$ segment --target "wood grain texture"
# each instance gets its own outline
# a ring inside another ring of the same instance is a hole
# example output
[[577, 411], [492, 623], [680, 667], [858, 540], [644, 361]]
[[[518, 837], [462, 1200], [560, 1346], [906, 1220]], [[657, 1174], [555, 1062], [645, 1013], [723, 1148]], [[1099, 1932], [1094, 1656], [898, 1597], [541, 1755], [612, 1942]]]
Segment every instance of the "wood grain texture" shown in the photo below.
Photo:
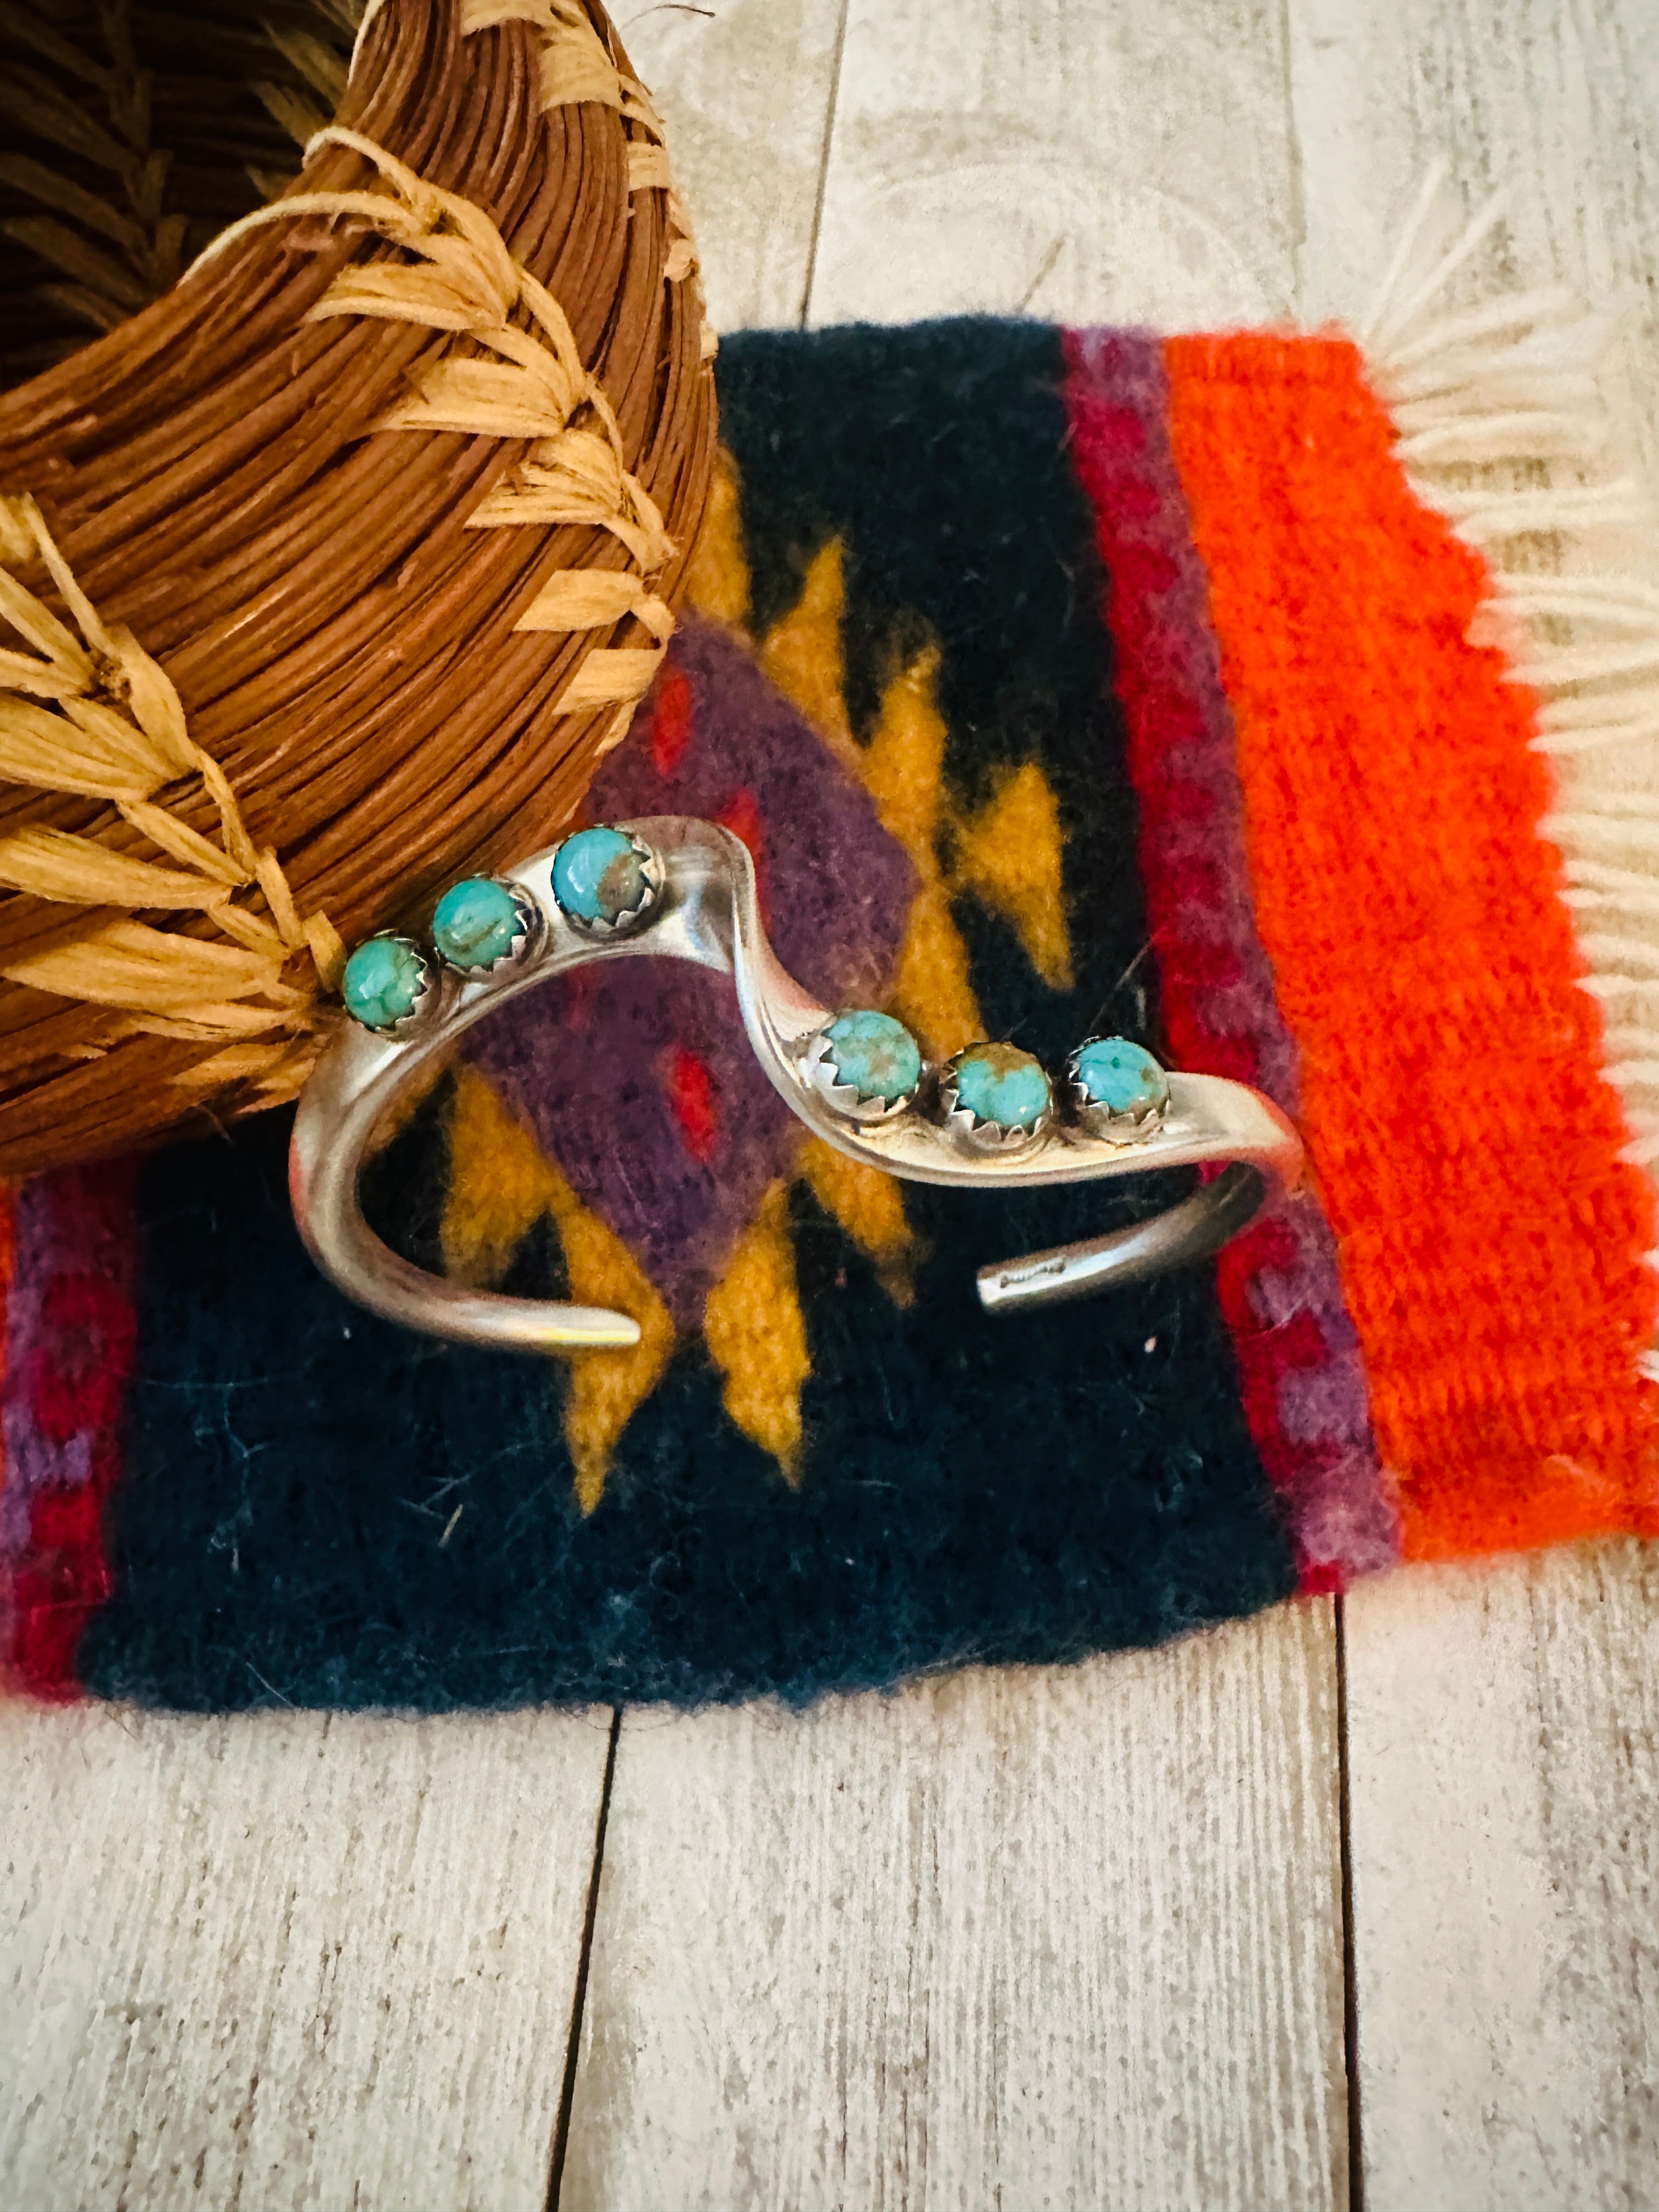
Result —
[[1299, 281], [1300, 308], [1308, 320], [1361, 315], [1370, 304], [1425, 173], [1438, 156], [1473, 205], [1501, 186], [1510, 194], [1505, 228], [1470, 271], [1474, 286], [1565, 281], [1596, 304], [1624, 310], [1623, 367], [1641, 397], [1639, 416], [1651, 459], [1659, 368], [1659, 12], [1645, 0], [1289, 0], [1291, 98], [1305, 179], [1306, 222]]
[[928, 0], [851, 0], [811, 309], [817, 324], [861, 318], [894, 322], [976, 308], [1064, 320], [1152, 320], [1167, 330], [1273, 318], [1292, 307], [1300, 193], [1287, 112], [1286, 61], [1280, 0], [1133, 0], [1108, 8], [1093, 0], [962, 0], [945, 9]]
[[1659, 1551], [1632, 1542], [1480, 1568], [1417, 1569], [1368, 1587], [1348, 1601], [1350, 1775], [1366, 2202], [1370, 2212], [1555, 2212], [1562, 2206], [1629, 2208], [1659, 2202]]
[[979, 1672], [792, 1715], [769, 1709], [624, 1720], [603, 1873], [562, 2212], [613, 2212], [617, 2206], [860, 2208], [1099, 2206], [1323, 2207], [1344, 2201], [1340, 1941], [1328, 1608], [1321, 1602], [1144, 1656], [1051, 1670]]
[[617, 11], [632, 58], [655, 97], [668, 128], [675, 177], [694, 218], [709, 312], [717, 330], [795, 325], [803, 313], [844, 0], [698, 0], [697, 6], [649, 6], [635, 15]]
[[101, 1709], [44, 1712], [0, 1705], [4, 1804], [0, 1917], [0, 2202], [33, 2212], [175, 2212], [185, 2203], [267, 2212], [304, 2207], [539, 2212], [544, 2200], [607, 1744], [608, 1716], [395, 1721], [272, 1712], [225, 1720], [167, 1719]]

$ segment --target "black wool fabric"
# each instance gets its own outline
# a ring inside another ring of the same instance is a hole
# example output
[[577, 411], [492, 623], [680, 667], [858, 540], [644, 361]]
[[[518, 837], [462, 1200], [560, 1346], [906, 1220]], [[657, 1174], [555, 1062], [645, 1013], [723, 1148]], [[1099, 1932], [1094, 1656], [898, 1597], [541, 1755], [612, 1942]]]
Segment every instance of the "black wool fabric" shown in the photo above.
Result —
[[1103, 1030], [1157, 1043], [1156, 972], [1148, 953], [1136, 853], [1138, 818], [1121, 708], [1111, 688], [1112, 641], [1098, 617], [1102, 580], [1089, 504], [1067, 468], [1060, 332], [1050, 326], [969, 318], [895, 329], [861, 325], [812, 334], [742, 332], [721, 342], [721, 436], [738, 466], [757, 635], [797, 600], [811, 558], [837, 536], [844, 545], [846, 701], [855, 736], [868, 737], [885, 683], [921, 643], [938, 641], [947, 773], [963, 805], [975, 809], [990, 796], [997, 772], [1035, 759], [1056, 796], [1066, 840], [1066, 898], [1077, 972], [1073, 993], [1051, 993], [1034, 973], [1007, 925], [971, 898], [957, 901], [953, 917], [971, 949], [975, 990], [989, 1030], [1057, 1065], [1084, 1036]]
[[[959, 1662], [1054, 1661], [1162, 1639], [1287, 1594], [1291, 1563], [1229, 1389], [1230, 1348], [1212, 1300], [1176, 1276], [1133, 1294], [1114, 1328], [1106, 1301], [988, 1326], [973, 1302], [970, 1273], [1033, 1225], [995, 1207], [970, 1238], [939, 1209], [920, 1224], [934, 1242], [911, 1306], [895, 1316], [865, 1256], [800, 1193], [793, 1226], [814, 1370], [805, 1397], [811, 1452], [799, 1492], [729, 1421], [707, 1352], [690, 1341], [631, 1423], [598, 1510], [582, 1518], [560, 1428], [556, 1371], [409, 1335], [349, 1305], [312, 1270], [287, 1216], [284, 1114], [227, 1144], [173, 1148], [150, 1164], [141, 1199], [148, 1227], [140, 1368], [114, 1532], [115, 1593], [82, 1641], [82, 1679], [94, 1694], [196, 1710], [265, 1705], [459, 1707], [630, 1698], [696, 1703], [773, 1692], [794, 1702]], [[508, 1288], [548, 1296], [564, 1289], [556, 1239], [532, 1231]], [[406, 1169], [440, 1125], [435, 1114], [404, 1139]]]
[[[596, 1510], [581, 1515], [562, 1428], [562, 1368], [406, 1334], [347, 1304], [310, 1267], [288, 1215], [283, 1115], [222, 1141], [172, 1149], [145, 1168], [138, 1365], [111, 1531], [114, 1592], [82, 1642], [81, 1674], [94, 1693], [189, 1709], [292, 1705], [447, 1708], [624, 1698], [697, 1703], [771, 1693], [792, 1702], [963, 1662], [1048, 1662], [1158, 1640], [1269, 1604], [1295, 1585], [1291, 1548], [1244, 1423], [1229, 1339], [1208, 1268], [1036, 1316], [988, 1319], [972, 1294], [977, 1266], [1140, 1216], [1170, 1203], [1171, 1182], [974, 1197], [909, 1185], [905, 1211], [917, 1239], [914, 1300], [896, 1305], [849, 1234], [796, 1182], [788, 1223], [811, 1370], [801, 1395], [805, 1443], [796, 1485], [732, 1423], [702, 1335], [687, 1335], [623, 1434]], [[847, 579], [847, 695], [855, 732], [868, 735], [884, 681], [921, 639], [937, 640], [952, 788], [973, 807], [1008, 769], [1036, 761], [1060, 805], [1074, 989], [1050, 990], [1006, 927], [969, 899], [957, 911], [987, 1024], [1054, 1062], [1091, 1030], [1158, 1037], [1157, 981], [1135, 866], [1135, 828], [1090, 514], [1066, 467], [1059, 334], [978, 320], [903, 330], [734, 337], [721, 348], [723, 431], [738, 467], [757, 633], [793, 604], [813, 554], [838, 537]], [[424, 1266], [438, 1265], [452, 1088], [441, 1084], [365, 1177], [364, 1204], [382, 1235]], [[545, 1220], [523, 1238], [505, 1289], [564, 1295], [561, 1240]]]

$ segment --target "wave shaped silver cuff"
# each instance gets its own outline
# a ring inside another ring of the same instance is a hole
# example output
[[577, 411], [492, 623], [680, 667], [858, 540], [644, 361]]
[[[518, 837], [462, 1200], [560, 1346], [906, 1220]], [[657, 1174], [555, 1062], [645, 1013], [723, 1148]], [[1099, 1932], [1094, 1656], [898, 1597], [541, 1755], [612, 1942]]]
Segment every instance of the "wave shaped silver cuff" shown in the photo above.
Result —
[[1259, 1092], [1223, 1078], [1164, 1071], [1144, 1049], [1122, 1038], [1089, 1039], [1071, 1055], [1060, 1091], [1033, 1057], [1010, 1045], [979, 1044], [932, 1068], [902, 1024], [877, 1011], [823, 1008], [780, 966], [761, 926], [752, 860], [737, 836], [701, 819], [660, 817], [580, 832], [495, 878], [465, 879], [438, 901], [428, 943], [391, 933], [366, 941], [348, 963], [343, 990], [351, 1020], [325, 1048], [301, 1100], [290, 1149], [290, 1189], [296, 1224], [319, 1267], [349, 1297], [386, 1318], [458, 1341], [536, 1352], [623, 1346], [638, 1341], [638, 1325], [619, 1312], [474, 1291], [414, 1267], [375, 1237], [362, 1213], [357, 1181], [377, 1127], [399, 1091], [451, 1051], [471, 1024], [553, 976], [592, 961], [647, 956], [684, 960], [732, 976], [749, 1041], [766, 1074], [800, 1121], [841, 1152], [901, 1178], [969, 1190], [1073, 1183], [1203, 1164], [1222, 1170], [1170, 1209], [1123, 1230], [979, 1270], [978, 1295], [988, 1310], [1001, 1311], [1079, 1297], [1197, 1261], [1218, 1249], [1301, 1172], [1302, 1146], [1285, 1116]]

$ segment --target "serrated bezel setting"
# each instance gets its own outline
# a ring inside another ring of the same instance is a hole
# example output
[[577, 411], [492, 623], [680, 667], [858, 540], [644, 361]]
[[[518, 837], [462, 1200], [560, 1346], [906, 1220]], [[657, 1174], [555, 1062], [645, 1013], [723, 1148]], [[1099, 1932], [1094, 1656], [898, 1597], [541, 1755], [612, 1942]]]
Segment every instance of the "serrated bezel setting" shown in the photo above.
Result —
[[434, 956], [445, 969], [464, 982], [477, 981], [499, 974], [525, 960], [534, 949], [546, 927], [545, 916], [538, 901], [518, 883], [506, 877], [483, 878], [508, 894], [514, 909], [516, 922], [508, 948], [491, 963], [467, 966], [452, 960], [434, 940]]
[[1023, 1055], [1042, 1073], [1048, 1087], [1048, 1103], [1031, 1122], [1015, 1126], [983, 1117], [962, 1101], [958, 1079], [960, 1064], [988, 1048], [982, 1040], [967, 1047], [947, 1061], [940, 1075], [939, 1091], [941, 1125], [965, 1152], [1004, 1158], [1030, 1151], [1043, 1142], [1054, 1127], [1053, 1085], [1033, 1055]]
[[927, 1064], [917, 1047], [920, 1072], [916, 1085], [890, 1100], [879, 1093], [865, 1093], [856, 1085], [840, 1079], [830, 1029], [853, 1010], [842, 1010], [811, 1034], [801, 1048], [799, 1058], [804, 1081], [838, 1114], [865, 1127], [891, 1121], [912, 1108], [927, 1073]]
[[1129, 1146], [1147, 1142], [1161, 1133], [1170, 1103], [1166, 1082], [1164, 1097], [1139, 1109], [1118, 1109], [1093, 1098], [1079, 1074], [1083, 1055], [1094, 1045], [1126, 1043], [1144, 1053], [1145, 1047], [1134, 1046], [1133, 1040], [1109, 1037], [1087, 1038], [1068, 1055], [1065, 1073], [1066, 1103], [1079, 1126], [1091, 1134], [1115, 1145]]
[[[659, 904], [665, 878], [665, 861], [657, 849], [631, 832], [621, 832], [641, 864], [642, 888], [639, 898], [632, 906], [621, 909], [615, 917], [586, 917], [566, 906], [557, 895], [556, 871], [560, 848], [556, 848], [549, 871], [555, 905], [565, 922], [580, 935], [599, 942], [638, 931], [650, 921]], [[607, 823], [595, 828], [611, 828]]]
[[406, 933], [390, 928], [374, 932], [352, 950], [354, 954], [370, 944], [386, 941], [402, 944], [416, 957], [422, 975], [415, 997], [406, 1012], [392, 1024], [382, 1025], [366, 1021], [346, 1003], [347, 1018], [368, 1035], [381, 1040], [402, 1042], [418, 1031], [436, 1009], [441, 998], [444, 970], [434, 953]]

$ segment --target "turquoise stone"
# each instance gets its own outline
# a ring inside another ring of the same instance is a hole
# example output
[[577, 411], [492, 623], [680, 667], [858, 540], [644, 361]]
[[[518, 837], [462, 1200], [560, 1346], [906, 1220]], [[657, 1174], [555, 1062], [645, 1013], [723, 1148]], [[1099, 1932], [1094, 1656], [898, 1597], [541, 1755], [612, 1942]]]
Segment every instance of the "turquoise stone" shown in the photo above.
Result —
[[433, 917], [433, 938], [438, 951], [452, 966], [463, 970], [486, 969], [511, 951], [522, 925], [515, 899], [505, 884], [489, 878], [471, 877], [450, 887], [438, 902]]
[[614, 828], [599, 826], [576, 832], [559, 847], [552, 864], [552, 884], [556, 898], [563, 912], [580, 921], [613, 923], [639, 906], [647, 887], [644, 863], [628, 836]]
[[371, 938], [356, 949], [346, 961], [342, 987], [346, 1009], [358, 1022], [373, 1030], [387, 1030], [410, 1013], [420, 997], [428, 976], [427, 963], [418, 946], [406, 938], [391, 935]]
[[860, 1010], [842, 1013], [828, 1027], [829, 1056], [838, 1083], [853, 1087], [862, 1100], [879, 1098], [890, 1103], [910, 1095], [920, 1082], [922, 1058], [915, 1040], [903, 1025], [891, 1017], [876, 1011]]
[[1008, 1129], [1030, 1128], [1051, 1104], [1050, 1081], [1039, 1062], [1030, 1054], [1008, 1044], [981, 1044], [970, 1048], [952, 1063], [959, 1102], [982, 1120]]
[[1138, 1119], [1163, 1111], [1169, 1101], [1169, 1084], [1164, 1069], [1150, 1052], [1125, 1038], [1090, 1040], [1078, 1053], [1075, 1063], [1077, 1081], [1091, 1104]]

